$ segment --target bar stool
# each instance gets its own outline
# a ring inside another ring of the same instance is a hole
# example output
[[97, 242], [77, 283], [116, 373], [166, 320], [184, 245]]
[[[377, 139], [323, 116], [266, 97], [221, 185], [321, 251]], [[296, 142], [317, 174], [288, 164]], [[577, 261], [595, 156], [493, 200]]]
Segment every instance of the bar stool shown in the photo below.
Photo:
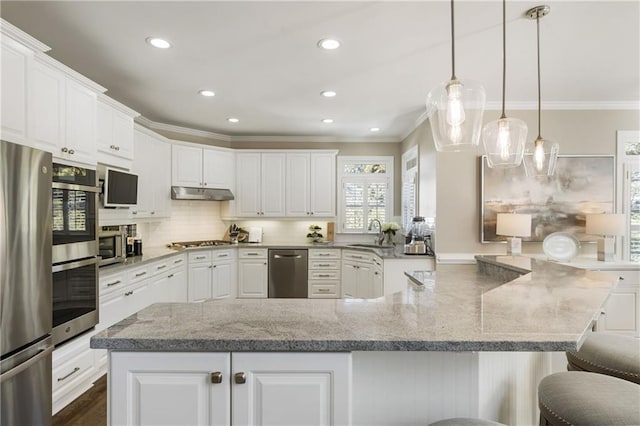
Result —
[[640, 384], [640, 339], [621, 335], [599, 332], [595, 332], [588, 335], [578, 352], [565, 352], [568, 361], [567, 370], [572, 371], [585, 371], [609, 375]]
[[501, 423], [498, 423], [493, 421], [471, 418], [451, 418], [438, 421], [430, 424], [429, 426], [506, 426]]
[[640, 425], [640, 385], [614, 377], [596, 373], [571, 371], [552, 374], [544, 378], [538, 386], [538, 397], [540, 412], [540, 426], [592, 425], [607, 426], [630, 425]]

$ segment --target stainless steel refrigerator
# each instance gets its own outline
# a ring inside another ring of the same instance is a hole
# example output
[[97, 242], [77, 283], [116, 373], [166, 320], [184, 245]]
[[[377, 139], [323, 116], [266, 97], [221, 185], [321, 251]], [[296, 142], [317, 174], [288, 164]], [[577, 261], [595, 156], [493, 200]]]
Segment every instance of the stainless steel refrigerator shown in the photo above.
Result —
[[53, 345], [51, 341], [52, 319], [52, 218], [51, 174], [52, 158], [50, 153], [0, 140], [0, 352], [0, 425], [50, 425], [52, 416], [52, 357]]

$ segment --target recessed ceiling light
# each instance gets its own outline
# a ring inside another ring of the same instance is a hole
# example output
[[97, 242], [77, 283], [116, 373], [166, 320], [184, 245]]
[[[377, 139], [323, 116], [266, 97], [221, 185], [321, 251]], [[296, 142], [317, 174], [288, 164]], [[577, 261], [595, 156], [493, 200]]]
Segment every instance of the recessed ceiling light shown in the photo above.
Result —
[[324, 118], [326, 119], [322, 119], [322, 122], [326, 124], [329, 124], [334, 122], [334, 120], [329, 118]]
[[380, 128], [376, 127], [373, 127], [369, 129], [372, 132], [376, 132], [380, 131]]
[[166, 49], [172, 47], [171, 43], [166, 40], [160, 38], [154, 37], [148, 37], [146, 40], [147, 43], [154, 47], [162, 49]]
[[226, 119], [228, 120], [226, 121], [233, 123], [238, 123], [240, 119], [231, 117]]
[[215, 96], [215, 93], [213, 91], [209, 90], [200, 90], [198, 93], [203, 96], [207, 97], [211, 97]]
[[321, 39], [318, 43], [318, 47], [319, 47], [326, 50], [334, 50], [340, 47], [341, 46], [341, 42], [340, 41], [336, 39], [327, 38], [325, 39]]
[[338, 94], [334, 91], [330, 91], [330, 90], [328, 91], [322, 91], [321, 94], [322, 96], [327, 97], [334, 97]]

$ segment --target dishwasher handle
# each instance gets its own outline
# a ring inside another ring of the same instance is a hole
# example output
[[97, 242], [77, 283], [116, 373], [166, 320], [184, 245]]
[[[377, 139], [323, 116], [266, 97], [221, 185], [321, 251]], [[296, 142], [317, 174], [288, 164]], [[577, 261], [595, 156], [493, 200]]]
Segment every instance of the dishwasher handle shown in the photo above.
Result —
[[282, 258], [286, 258], [299, 259], [303, 257], [300, 255], [290, 254], [292, 255], [283, 255], [277, 254], [272, 256], [274, 257], [272, 258], [278, 259]]

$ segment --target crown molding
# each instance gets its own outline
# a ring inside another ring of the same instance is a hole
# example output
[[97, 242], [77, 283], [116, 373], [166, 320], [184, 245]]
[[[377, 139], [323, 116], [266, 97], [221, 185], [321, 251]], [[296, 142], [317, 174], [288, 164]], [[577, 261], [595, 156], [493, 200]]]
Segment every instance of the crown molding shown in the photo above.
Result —
[[7, 36], [20, 43], [35, 52], [47, 52], [51, 50], [49, 46], [43, 43], [38, 40], [7, 21], [1, 18], [0, 19], [0, 32], [3, 36]]
[[139, 113], [123, 104], [117, 101], [103, 93], [98, 95], [98, 100], [103, 103], [112, 107], [134, 119], [140, 115]]
[[321, 143], [397, 143], [401, 141], [401, 139], [396, 137], [344, 137], [322, 136], [292, 136], [289, 135], [285, 136], [231, 136], [231, 142], [275, 142], [294, 143], [298, 142]]
[[[608, 101], [576, 102], [550, 101], [541, 103], [541, 110], [640, 110], [640, 100], [636, 101]], [[505, 109], [510, 110], [538, 110], [537, 102], [527, 101], [515, 101], [506, 103]], [[501, 102], [487, 102], [485, 110], [501, 110]]]
[[152, 121], [146, 117], [140, 115], [135, 120], [140, 124], [154, 130], [166, 131], [185, 135], [208, 138], [228, 142], [232, 140], [230, 136], [213, 132], [200, 130]]

